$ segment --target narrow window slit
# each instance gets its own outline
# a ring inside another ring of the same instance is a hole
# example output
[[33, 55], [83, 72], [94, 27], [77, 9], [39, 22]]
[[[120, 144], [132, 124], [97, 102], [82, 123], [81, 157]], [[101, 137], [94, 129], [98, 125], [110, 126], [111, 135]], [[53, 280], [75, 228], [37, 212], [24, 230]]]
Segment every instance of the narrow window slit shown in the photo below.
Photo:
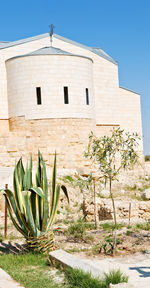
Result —
[[86, 90], [86, 105], [89, 105], [89, 91], [87, 87]]
[[68, 87], [64, 87], [64, 104], [69, 104], [69, 100], [68, 91]]
[[41, 93], [41, 87], [36, 87], [36, 91], [37, 101], [37, 105], [41, 105], [42, 104]]

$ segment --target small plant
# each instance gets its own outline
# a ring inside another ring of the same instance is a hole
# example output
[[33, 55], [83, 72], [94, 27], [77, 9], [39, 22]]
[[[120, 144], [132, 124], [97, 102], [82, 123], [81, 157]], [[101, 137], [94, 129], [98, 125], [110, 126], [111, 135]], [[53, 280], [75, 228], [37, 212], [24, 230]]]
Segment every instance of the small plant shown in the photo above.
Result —
[[[104, 252], [104, 254], [111, 255], [113, 255], [114, 249], [114, 244], [113, 246], [114, 240], [114, 239], [110, 233], [109, 235], [105, 237], [104, 241], [101, 245], [99, 252], [100, 254], [103, 250]], [[122, 244], [122, 240], [119, 238], [117, 238], [117, 242], [116, 245]]]
[[92, 246], [92, 254], [93, 254], [95, 255], [100, 254], [101, 250], [101, 245], [99, 244]]
[[128, 276], [124, 275], [120, 270], [120, 269], [116, 270], [113, 270], [108, 273], [103, 274], [105, 275], [105, 279], [106, 283], [108, 286], [108, 288], [110, 284], [116, 284], [126, 282], [127, 284], [128, 280]]
[[134, 231], [128, 230], [126, 232], [127, 237], [128, 236], [132, 236], [133, 232]]

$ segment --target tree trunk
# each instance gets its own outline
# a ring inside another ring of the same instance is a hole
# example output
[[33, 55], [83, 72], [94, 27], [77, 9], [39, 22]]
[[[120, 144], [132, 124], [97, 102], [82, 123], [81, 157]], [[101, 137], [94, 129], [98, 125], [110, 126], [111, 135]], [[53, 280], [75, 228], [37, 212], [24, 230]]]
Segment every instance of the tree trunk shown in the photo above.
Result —
[[82, 189], [80, 190], [83, 197], [82, 206], [83, 216], [86, 221], [87, 212], [86, 214], [86, 205], [85, 200], [84, 191]]
[[95, 184], [95, 180], [93, 184], [94, 188], [94, 213], [95, 225], [95, 229], [97, 229], [97, 210], [96, 199], [96, 195]]
[[110, 194], [112, 202], [113, 209], [114, 219], [115, 228], [114, 231], [114, 239], [113, 248], [113, 252], [115, 255], [117, 240], [117, 226], [116, 213], [115, 204], [112, 191], [112, 180], [113, 179], [109, 178], [110, 190]]

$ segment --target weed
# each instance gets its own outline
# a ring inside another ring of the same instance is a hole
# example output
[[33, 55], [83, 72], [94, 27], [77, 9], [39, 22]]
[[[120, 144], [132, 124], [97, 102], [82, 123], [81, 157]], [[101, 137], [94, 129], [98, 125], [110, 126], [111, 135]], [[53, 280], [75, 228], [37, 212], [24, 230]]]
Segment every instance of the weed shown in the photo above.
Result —
[[131, 236], [133, 232], [134, 231], [128, 230], [127, 229], [126, 234], [127, 236]]
[[92, 235], [87, 235], [87, 233], [84, 237], [84, 241], [85, 243], [94, 242], [94, 236]]
[[78, 202], [75, 202], [73, 206], [74, 207], [78, 207]]
[[133, 186], [127, 186], [126, 189], [130, 191], [134, 191], [137, 190], [137, 187], [135, 183]]
[[145, 253], [146, 255], [147, 251], [146, 249], [142, 249], [141, 251], [144, 255]]
[[142, 230], [146, 230], [146, 231], [150, 230], [150, 220], [149, 220], [145, 223], [138, 223], [135, 225], [135, 229]]
[[69, 228], [66, 230], [65, 234], [68, 235], [73, 235], [75, 239], [81, 239], [86, 241], [87, 240], [91, 240], [89, 239], [93, 240], [93, 236], [91, 234], [91, 236], [86, 234], [86, 230], [92, 230], [96, 227], [95, 226], [93, 223], [89, 223], [84, 220], [81, 218], [79, 218], [77, 222], [70, 224]]
[[98, 245], [94, 245], [92, 248], [92, 254], [95, 255], [99, 254], [101, 251], [101, 245], [97, 244]]
[[[113, 231], [115, 228], [115, 224], [112, 222], [106, 222], [108, 223], [104, 223], [99, 226], [103, 227], [101, 228], [107, 231]], [[123, 229], [121, 228], [125, 226], [124, 225], [123, 223], [119, 223], [118, 225], [117, 223], [117, 229], [119, 230]]]
[[138, 188], [138, 191], [142, 192], [147, 189], [150, 188], [150, 186], [149, 185], [145, 185], [141, 188]]
[[66, 210], [67, 214], [73, 213], [73, 212], [69, 206], [66, 206]]
[[[108, 236], [106, 236], [102, 244], [101, 245], [99, 252], [100, 254], [102, 250], [104, 250], [104, 254], [111, 255], [113, 254], [114, 246], [114, 239], [110, 233]], [[123, 241], [121, 240], [123, 239], [117, 238], [117, 242], [116, 245], [122, 244]]]
[[76, 222], [78, 223], [74, 223], [69, 226], [68, 231], [67, 231], [69, 235], [75, 235], [76, 233], [81, 234], [83, 234], [85, 231], [86, 230], [85, 225], [81, 224], [83, 223]]
[[132, 227], [133, 226], [129, 225], [128, 224], [127, 229], [131, 229]]
[[77, 248], [73, 247], [75, 248], [70, 248], [65, 250], [66, 252], [70, 253], [74, 253], [85, 252], [89, 250], [87, 248], [83, 248], [79, 249], [81, 248]]
[[65, 225], [68, 225], [70, 223], [74, 223], [75, 222], [74, 219], [70, 220], [66, 219], [63, 221]]

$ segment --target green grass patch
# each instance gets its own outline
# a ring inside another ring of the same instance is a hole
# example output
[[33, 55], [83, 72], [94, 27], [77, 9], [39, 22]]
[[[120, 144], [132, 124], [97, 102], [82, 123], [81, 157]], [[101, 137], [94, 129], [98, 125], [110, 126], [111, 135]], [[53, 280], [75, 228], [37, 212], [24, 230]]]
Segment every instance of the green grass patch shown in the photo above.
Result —
[[144, 230], [149, 231], [150, 229], [150, 220], [149, 220], [145, 223], [137, 223], [135, 226], [136, 229], [140, 230]]
[[50, 268], [47, 264], [47, 257], [40, 254], [32, 254], [28, 253], [28, 254], [17, 255], [11, 254], [6, 254], [0, 255], [0, 267], [6, 271], [11, 277], [22, 285], [27, 288], [54, 288], [67, 287], [62, 284], [61, 285], [56, 283], [49, 274]]
[[128, 282], [128, 277], [121, 273], [120, 270], [115, 271], [115, 270], [112, 271], [108, 273], [105, 273], [103, 279], [96, 278], [92, 277], [90, 273], [85, 273], [82, 271], [77, 269], [71, 270], [73, 269], [68, 269], [65, 271], [66, 277], [67, 279], [69, 284], [69, 288], [109, 288], [110, 283], [115, 284], [121, 283], [124, 282]]
[[116, 270], [113, 270], [108, 273], [105, 273], [105, 281], [107, 286], [105, 287], [109, 287], [110, 283], [114, 284], [123, 283], [123, 282], [127, 283], [128, 281], [128, 276], [127, 276], [120, 271], [120, 269]]
[[93, 241], [94, 239], [92, 235], [87, 235], [86, 232], [88, 230], [94, 230], [95, 228], [95, 227], [94, 223], [90, 223], [85, 221], [86, 220], [79, 219], [77, 222], [71, 223], [67, 230], [66, 229], [65, 234], [69, 236], [70, 235], [74, 236], [75, 239], [81, 239], [89, 241]]
[[[80, 270], [67, 269], [64, 271], [65, 275], [65, 281], [58, 283], [55, 278], [50, 272], [52, 268], [48, 264], [47, 260], [47, 256], [39, 254], [33, 254], [30, 253], [26, 254], [22, 254], [18, 255], [10, 254], [6, 254], [0, 255], [0, 267], [6, 271], [11, 277], [22, 285], [27, 288], [87, 288], [108, 288], [110, 283], [115, 284], [123, 282], [127, 282], [128, 278], [119, 271], [121, 270], [114, 271], [109, 272], [111, 273], [105, 273], [103, 279], [93, 278], [90, 273], [85, 273]], [[61, 276], [61, 272], [57, 272], [56, 277]]]

